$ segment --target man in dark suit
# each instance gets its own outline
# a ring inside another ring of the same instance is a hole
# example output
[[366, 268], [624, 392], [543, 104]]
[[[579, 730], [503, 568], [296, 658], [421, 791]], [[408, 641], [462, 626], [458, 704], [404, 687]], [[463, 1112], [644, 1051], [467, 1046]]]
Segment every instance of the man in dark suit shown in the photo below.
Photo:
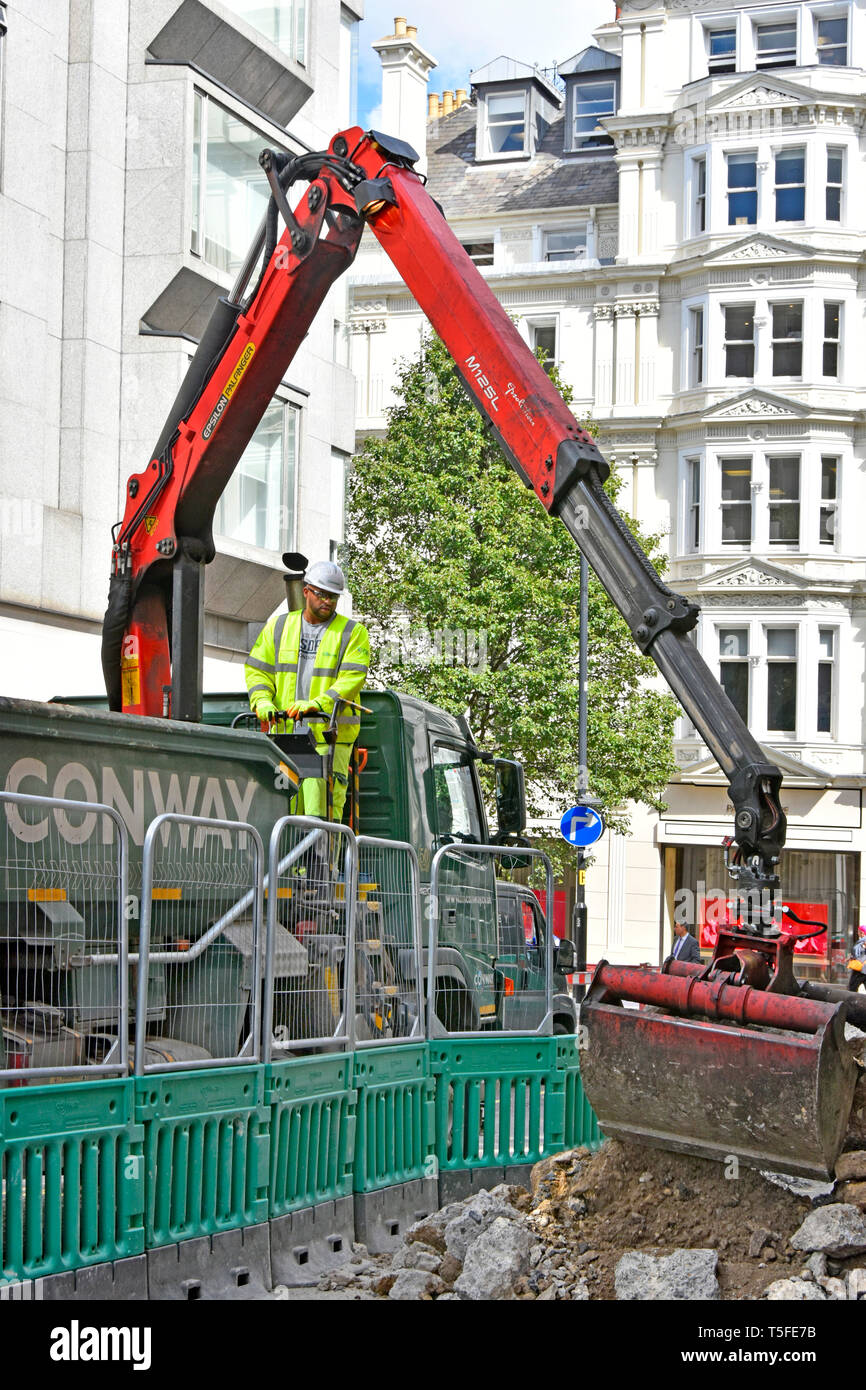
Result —
[[687, 963], [701, 963], [700, 949], [697, 939], [690, 933], [688, 928], [685, 924], [677, 922], [674, 926], [674, 942], [672, 952], [666, 959], [665, 964], [673, 958]]

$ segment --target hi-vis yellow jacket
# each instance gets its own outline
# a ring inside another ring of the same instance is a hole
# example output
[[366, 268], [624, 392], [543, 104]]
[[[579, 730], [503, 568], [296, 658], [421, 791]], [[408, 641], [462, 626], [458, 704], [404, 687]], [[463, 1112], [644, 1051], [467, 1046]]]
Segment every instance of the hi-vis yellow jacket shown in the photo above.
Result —
[[[295, 702], [302, 614], [300, 610], [271, 617], [257, 639], [245, 666], [245, 678], [251, 706], [256, 713], [272, 708], [287, 709]], [[330, 716], [337, 698], [357, 700], [368, 673], [370, 658], [369, 636], [363, 625], [336, 613], [322, 635], [312, 675], [308, 701]], [[337, 742], [349, 744], [354, 742], [360, 730], [360, 714], [344, 706], [336, 718]], [[324, 722], [316, 721], [311, 725], [317, 743], [323, 743]], [[294, 724], [287, 719], [285, 731], [290, 732]]]

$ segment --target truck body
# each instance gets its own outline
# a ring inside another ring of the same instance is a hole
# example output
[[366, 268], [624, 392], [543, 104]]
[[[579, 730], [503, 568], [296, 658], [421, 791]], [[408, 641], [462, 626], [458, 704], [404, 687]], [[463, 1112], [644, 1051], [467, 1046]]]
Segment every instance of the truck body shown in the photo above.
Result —
[[[437, 1008], [447, 1028], [536, 1030], [546, 1013], [543, 951], [516, 961], [511, 937], [503, 943], [496, 901], [514, 901], [515, 886], [496, 883], [491, 866], [459, 853], [459, 845], [491, 842], [472, 739], [466, 723], [423, 701], [389, 691], [365, 691], [361, 738], [365, 767], [359, 778], [360, 833], [413, 845], [418, 857], [426, 922], [431, 858], [443, 844], [454, 843], [440, 890], [442, 914], [435, 972]], [[114, 713], [100, 700], [49, 703], [0, 699], [0, 788], [6, 791], [109, 805], [119, 813], [129, 831], [129, 909], [132, 948], [136, 947], [143, 837], [153, 818], [166, 811], [251, 823], [266, 845], [273, 823], [291, 811], [296, 778], [280, 748], [264, 734], [231, 724], [249, 708], [245, 694], [205, 696], [202, 724], [181, 724]], [[20, 1068], [85, 1063], [98, 1057], [103, 1028], [117, 1007], [117, 975], [109, 964], [76, 964], [58, 954], [57, 940], [68, 938], [77, 918], [90, 952], [99, 941], [106, 949], [117, 933], [110, 877], [105, 874], [101, 904], [56, 863], [66, 843], [77, 854], [107, 839], [98, 818], [17, 808], [6, 803], [7, 834], [24, 834], [34, 872], [0, 884], [0, 1001], [6, 1050]], [[207, 989], [199, 968], [177, 979], [158, 962], [150, 966], [148, 1038], [178, 1056], [231, 1055], [237, 1048], [251, 991], [251, 960], [237, 931], [209, 961], [208, 970], [221, 970], [221, 1009], [195, 1012]], [[385, 898], [385, 937], [393, 953], [401, 953], [401, 978], [410, 982], [415, 968], [407, 926], [393, 903]], [[201, 896], [185, 889], [171, 912], [171, 933], [194, 941], [201, 930]], [[317, 969], [312, 943], [283, 940], [299, 992]], [[576, 1013], [563, 971], [554, 970], [555, 1023], [558, 1031], [573, 1031]], [[223, 901], [209, 904], [210, 911], [228, 910], [241, 889], [228, 882]], [[427, 942], [421, 955], [425, 991], [430, 970]], [[162, 945], [157, 912], [154, 945]], [[192, 852], [178, 839], [177, 854]]]

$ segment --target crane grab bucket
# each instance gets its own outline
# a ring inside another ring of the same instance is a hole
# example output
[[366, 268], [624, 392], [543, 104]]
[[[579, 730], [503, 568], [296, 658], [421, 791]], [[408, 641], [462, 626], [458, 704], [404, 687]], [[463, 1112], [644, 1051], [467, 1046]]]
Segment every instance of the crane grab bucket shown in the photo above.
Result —
[[700, 979], [701, 966], [682, 976], [642, 967], [619, 967], [600, 962], [579, 1014], [582, 1030], [581, 1079], [603, 1134], [724, 1161], [734, 1158], [748, 1166], [810, 1178], [831, 1178], [844, 1138], [858, 1070], [845, 1037], [845, 1007], [753, 988], [723, 980]]

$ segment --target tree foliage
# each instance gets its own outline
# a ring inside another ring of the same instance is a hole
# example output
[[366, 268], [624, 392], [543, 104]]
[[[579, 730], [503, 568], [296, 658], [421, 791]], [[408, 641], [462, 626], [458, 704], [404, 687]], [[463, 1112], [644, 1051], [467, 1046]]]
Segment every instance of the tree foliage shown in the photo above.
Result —
[[[576, 802], [579, 787], [578, 716], [579, 551], [560, 521], [551, 518], [510, 468], [463, 388], [448, 352], [437, 338], [428, 338], [416, 359], [402, 365], [398, 404], [389, 410], [386, 436], [367, 439], [351, 473], [344, 559], [357, 610], [371, 624], [374, 680], [469, 717], [478, 745], [524, 762], [530, 816], [557, 814]], [[629, 828], [624, 806], [631, 799], [657, 808], [673, 767], [671, 745], [676, 703], [659, 689], [655, 666], [638, 651], [623, 620], [593, 575], [589, 585], [588, 784], [615, 830]], [[632, 530], [659, 567], [655, 539]], [[621, 485], [613, 474], [607, 486], [614, 499]]]

